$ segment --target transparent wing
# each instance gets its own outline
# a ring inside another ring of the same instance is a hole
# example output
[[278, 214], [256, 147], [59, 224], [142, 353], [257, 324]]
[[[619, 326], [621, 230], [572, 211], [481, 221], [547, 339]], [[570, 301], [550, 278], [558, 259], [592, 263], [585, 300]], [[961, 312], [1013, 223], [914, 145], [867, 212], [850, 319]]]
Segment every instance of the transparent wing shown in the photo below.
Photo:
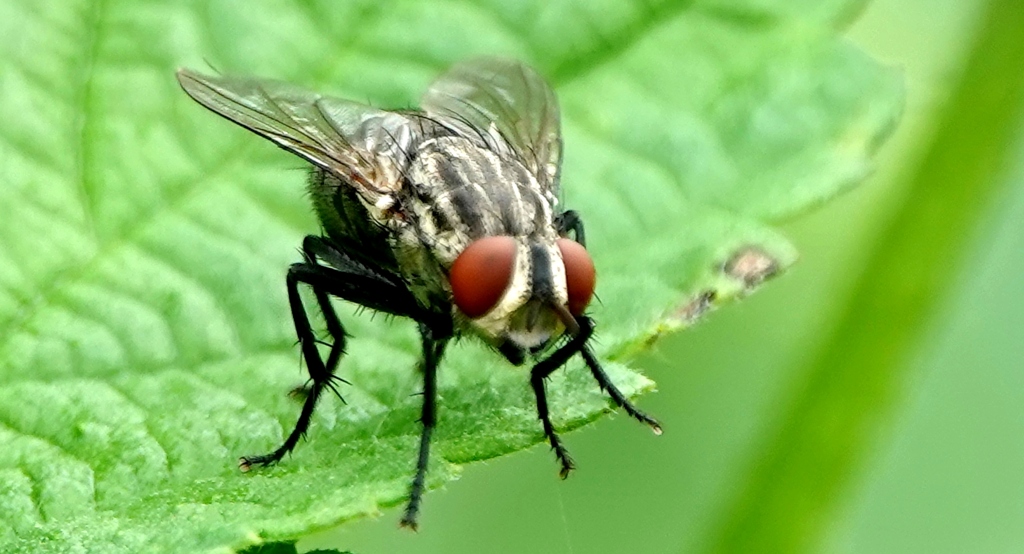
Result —
[[329, 171], [360, 188], [371, 197], [397, 187], [402, 168], [408, 161], [407, 153], [413, 140], [413, 127], [408, 117], [399, 113], [384, 111], [354, 102], [325, 96], [281, 82], [261, 79], [205, 76], [183, 68], [177, 74], [179, 82], [187, 94], [206, 108]]
[[444, 118], [446, 122], [461, 127], [459, 132], [471, 134], [475, 133], [498, 134], [528, 166], [542, 185], [556, 193], [562, 153], [558, 103], [554, 92], [536, 71], [518, 61], [499, 58], [477, 58], [458, 63], [432, 83], [422, 98], [421, 107], [429, 116]]

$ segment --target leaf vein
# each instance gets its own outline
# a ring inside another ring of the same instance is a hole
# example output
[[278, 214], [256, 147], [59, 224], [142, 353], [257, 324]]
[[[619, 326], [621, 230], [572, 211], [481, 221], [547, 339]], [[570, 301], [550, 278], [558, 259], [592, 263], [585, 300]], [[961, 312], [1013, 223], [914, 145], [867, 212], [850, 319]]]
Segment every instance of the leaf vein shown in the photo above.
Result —
[[549, 77], [556, 86], [564, 86], [589, 74], [625, 53], [642, 40], [654, 29], [672, 20], [695, 4], [695, 0], [675, 0], [656, 7], [649, 7], [641, 18], [634, 23], [625, 25], [613, 35], [602, 39], [599, 47], [562, 61], [550, 71]]
[[0, 344], [0, 353], [7, 347], [10, 337], [25, 329], [32, 317], [41, 307], [49, 304], [49, 299], [65, 286], [78, 281], [94, 272], [100, 261], [125, 244], [139, 244], [139, 236], [156, 221], [155, 213], [180, 210], [181, 206], [207, 183], [224, 172], [235, 162], [238, 154], [245, 149], [240, 147], [221, 158], [216, 165], [208, 170], [204, 177], [193, 180], [168, 202], [151, 211], [140, 210], [137, 219], [126, 227], [117, 240], [101, 243], [88, 261], [68, 267], [54, 273], [38, 287], [31, 305], [15, 310], [15, 316], [0, 324], [0, 336], [6, 337]]
[[[85, 460], [73, 454], [61, 445], [47, 437], [24, 431], [15, 425], [0, 410], [0, 427], [11, 433], [38, 440], [55, 449], [61, 454], [70, 460], [81, 464], [92, 472], [93, 478], [95, 475], [95, 468]], [[97, 503], [95, 483], [94, 479], [89, 484], [91, 496], [91, 504], [90, 508], [94, 509]], [[39, 502], [34, 500], [39, 508]], [[31, 476], [28, 476], [34, 481]]]
[[77, 92], [74, 103], [78, 109], [77, 128], [78, 126], [77, 171], [78, 192], [83, 211], [83, 216], [86, 228], [93, 238], [97, 238], [94, 217], [94, 184], [91, 177], [92, 167], [92, 150], [90, 146], [92, 135], [92, 123], [95, 118], [92, 113], [93, 95], [93, 84], [99, 56], [99, 45], [102, 38], [102, 29], [106, 0], [94, 0], [89, 3], [89, 8], [85, 18], [85, 27], [84, 48], [86, 55], [77, 79]]

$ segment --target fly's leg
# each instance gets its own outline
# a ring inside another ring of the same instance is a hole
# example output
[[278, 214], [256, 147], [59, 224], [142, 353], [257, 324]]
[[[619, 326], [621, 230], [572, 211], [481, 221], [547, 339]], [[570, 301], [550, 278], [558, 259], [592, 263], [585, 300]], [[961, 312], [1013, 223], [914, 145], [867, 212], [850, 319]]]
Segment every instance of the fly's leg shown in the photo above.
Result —
[[[662, 431], [659, 423], [632, 404], [611, 381], [601, 366], [590, 348], [584, 345], [580, 350], [583, 357], [592, 374], [602, 390], [606, 392], [617, 406], [622, 408], [626, 413], [635, 419], [651, 427], [655, 434], [661, 435]], [[559, 234], [564, 235], [571, 231], [579, 244], [585, 246], [585, 235], [583, 223], [578, 213], [572, 210], [567, 210], [558, 216], [556, 222]]]
[[[341, 358], [345, 353], [346, 340], [349, 336], [341, 323], [328, 294], [321, 288], [314, 287], [313, 291], [332, 342], [327, 345], [331, 348], [325, 365], [327, 381], [324, 385], [328, 388], [344, 403], [344, 399], [337, 387], [338, 382], [349, 384], [346, 380], [336, 375], [335, 371]], [[339, 255], [337, 250], [320, 237], [309, 235], [303, 241], [302, 251], [306, 264], [319, 266], [318, 257], [330, 259]], [[311, 375], [311, 382], [292, 390], [291, 395], [301, 398], [308, 398], [315, 382]]]
[[536, 364], [531, 371], [531, 385], [534, 391], [537, 404], [538, 416], [542, 423], [544, 434], [561, 465], [560, 476], [564, 479], [575, 466], [568, 452], [555, 431], [550, 419], [545, 387], [545, 379], [556, 370], [565, 365], [569, 359], [583, 348], [593, 332], [593, 326], [589, 318], [581, 317], [577, 320], [581, 330], [566, 343], [553, 352], [550, 356]]
[[606, 392], [615, 404], [620, 407], [629, 415], [635, 419], [650, 426], [656, 435], [662, 435], [662, 429], [657, 421], [633, 405], [611, 381], [588, 346], [584, 346], [581, 351], [583, 357], [592, 374], [602, 390]]
[[535, 393], [539, 418], [543, 424], [544, 433], [561, 464], [560, 476], [564, 479], [574, 467], [572, 460], [554, 429], [550, 420], [545, 388], [545, 378], [566, 363], [575, 353], [580, 353], [601, 389], [609, 394], [614, 403], [625, 411], [632, 417], [650, 426], [655, 433], [660, 435], [662, 430], [658, 422], [634, 406], [611, 381], [600, 365], [590, 348], [586, 344], [592, 336], [594, 329], [593, 321], [588, 317], [583, 316], [576, 318], [580, 328], [578, 333], [548, 357], [535, 365], [531, 372], [531, 384]]
[[[313, 290], [326, 325], [328, 333], [332, 337], [332, 342], [325, 367], [327, 374], [326, 386], [343, 402], [345, 402], [338, 390], [335, 381], [347, 382], [335, 375], [335, 370], [339, 361], [345, 352], [345, 344], [348, 336], [326, 292], [321, 288], [314, 287]], [[329, 247], [321, 238], [313, 236], [306, 236], [303, 242], [303, 253], [308, 264], [318, 265], [317, 260], [318, 253], [326, 251]]]
[[[290, 308], [298, 340], [311, 382], [296, 425], [280, 447], [268, 454], [242, 457], [238, 466], [245, 472], [253, 466], [266, 466], [276, 463], [292, 450], [307, 431], [317, 403], [325, 388], [338, 392], [334, 381], [338, 379], [333, 373], [345, 349], [346, 333], [329, 300], [329, 296], [335, 296], [371, 309], [401, 316], [418, 317], [420, 311], [413, 296], [401, 282], [392, 276], [356, 262], [319, 237], [307, 237], [304, 248], [307, 261], [290, 266], [286, 279]], [[312, 288], [327, 322], [328, 330], [334, 339], [326, 365], [322, 358], [298, 289], [300, 284], [306, 284]], [[315, 263], [317, 256], [329, 262], [332, 268]]]
[[586, 246], [585, 235], [583, 223], [578, 213], [573, 210], [567, 210], [559, 215], [556, 220], [556, 224], [560, 235], [564, 235], [571, 231], [573, 232], [574, 240], [581, 245]]
[[[281, 446], [268, 454], [242, 457], [239, 462], [239, 467], [244, 471], [248, 471], [253, 465], [264, 466], [276, 463], [285, 455], [294, 449], [299, 440], [306, 433], [317, 403], [325, 387], [332, 386], [333, 373], [327, 369], [334, 366], [324, 364], [316, 345], [317, 341], [313, 332], [298, 289], [299, 282], [308, 283], [310, 274], [322, 268], [308, 262], [291, 265], [286, 279], [290, 306], [293, 320], [300, 347], [311, 381], [300, 415], [293, 429]], [[341, 329], [331, 349], [332, 353], [344, 350], [345, 334], [339, 320], [335, 321]]]
[[415, 475], [410, 488], [410, 497], [399, 525], [415, 530], [418, 528], [417, 518], [424, 488], [429, 456], [429, 450], [432, 433], [436, 423], [436, 372], [451, 333], [439, 338], [430, 325], [420, 322], [420, 330], [423, 353], [422, 370], [424, 379], [423, 402], [421, 416], [422, 429]]

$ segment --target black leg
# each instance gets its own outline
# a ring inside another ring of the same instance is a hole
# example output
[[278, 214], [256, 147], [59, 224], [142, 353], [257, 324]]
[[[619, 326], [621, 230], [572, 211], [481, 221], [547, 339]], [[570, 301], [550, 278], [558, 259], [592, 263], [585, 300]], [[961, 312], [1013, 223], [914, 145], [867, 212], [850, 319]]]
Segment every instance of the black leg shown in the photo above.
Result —
[[[286, 280], [291, 311], [300, 347], [310, 378], [310, 383], [300, 415], [294, 428], [280, 447], [268, 454], [244, 457], [239, 460], [239, 467], [245, 472], [255, 465], [266, 466], [277, 462], [293, 449], [306, 432], [318, 401], [325, 388], [337, 392], [334, 371], [345, 349], [346, 333], [331, 304], [328, 294], [372, 309], [392, 314], [417, 318], [422, 315], [411, 293], [393, 277], [384, 273], [374, 274], [372, 269], [362, 265], [347, 265], [348, 258], [317, 236], [304, 242], [306, 262], [294, 264], [290, 267]], [[321, 358], [317, 343], [298, 289], [299, 283], [311, 286], [325, 318], [328, 329], [334, 340], [326, 365]], [[316, 263], [317, 256], [322, 258], [341, 267], [326, 267]]]
[[559, 215], [556, 222], [558, 229], [560, 235], [565, 235], [568, 231], [572, 231], [574, 235], [574, 240], [580, 244], [586, 247], [585, 235], [583, 223], [578, 213], [572, 210], [567, 210]]
[[662, 429], [657, 421], [640, 410], [631, 403], [611, 381], [598, 362], [591, 350], [588, 346], [584, 346], [581, 351], [582, 355], [592, 374], [602, 390], [608, 393], [615, 404], [623, 409], [627, 414], [641, 422], [650, 426], [655, 434], [662, 435]]
[[[592, 374], [602, 390], [608, 393], [615, 404], [620, 407], [632, 417], [650, 426], [655, 434], [661, 435], [662, 430], [658, 422], [634, 406], [615, 386], [604, 371], [589, 347], [583, 345], [581, 352], [584, 359]], [[572, 210], [568, 210], [559, 215], [557, 222], [560, 234], [565, 234], [572, 231], [577, 242], [585, 247], [585, 235], [583, 223], [578, 213]]]
[[[341, 357], [345, 354], [345, 344], [348, 336], [326, 292], [321, 288], [314, 287], [314, 293], [326, 325], [328, 333], [333, 340], [325, 367], [330, 377], [325, 384], [344, 404], [344, 400], [336, 386], [335, 381], [348, 382], [334, 374]], [[318, 257], [326, 257], [337, 251], [327, 243], [322, 238], [310, 235], [305, 237], [303, 244], [303, 253], [307, 264], [319, 265], [317, 261]]]
[[547, 358], [536, 364], [531, 371], [531, 383], [537, 402], [538, 415], [543, 425], [544, 433], [561, 464], [560, 476], [564, 479], [574, 467], [572, 460], [554, 429], [550, 419], [545, 387], [545, 378], [566, 363], [577, 352], [581, 353], [592, 374], [602, 390], [607, 392], [616, 405], [623, 408], [630, 416], [650, 426], [655, 433], [660, 435], [662, 430], [658, 422], [634, 406], [611, 381], [600, 365], [593, 353], [586, 344], [593, 334], [594, 326], [590, 318], [583, 316], [577, 318], [580, 328], [579, 332]]
[[[286, 280], [290, 306], [300, 348], [307, 367], [311, 382], [299, 417], [294, 428], [280, 447], [268, 454], [242, 457], [239, 461], [239, 467], [244, 471], [248, 471], [253, 465], [266, 466], [277, 462], [294, 448], [299, 440], [306, 432], [317, 403], [325, 387], [333, 387], [332, 381], [333, 374], [324, 363], [316, 346], [317, 340], [311, 328], [298, 288], [299, 283], [305, 281], [306, 274], [317, 270], [318, 266], [304, 263], [291, 265]], [[344, 350], [345, 334], [340, 321], [336, 321], [340, 330], [331, 349], [332, 353]]]
[[420, 323], [423, 356], [422, 367], [424, 382], [422, 413], [421, 418], [422, 428], [415, 476], [411, 484], [409, 500], [400, 523], [401, 526], [416, 530], [418, 513], [425, 485], [425, 480], [429, 457], [429, 450], [432, 433], [436, 423], [436, 372], [449, 338], [450, 333], [438, 338], [435, 333], [427, 324]]
[[537, 363], [531, 370], [531, 385], [535, 394], [539, 419], [541, 420], [545, 436], [561, 465], [560, 476], [564, 479], [575, 466], [567, 450], [556, 433], [550, 419], [545, 387], [545, 379], [556, 370], [564, 365], [573, 355], [581, 350], [593, 332], [593, 326], [589, 318], [581, 317], [577, 319], [581, 330], [565, 344], [560, 347], [545, 359]]

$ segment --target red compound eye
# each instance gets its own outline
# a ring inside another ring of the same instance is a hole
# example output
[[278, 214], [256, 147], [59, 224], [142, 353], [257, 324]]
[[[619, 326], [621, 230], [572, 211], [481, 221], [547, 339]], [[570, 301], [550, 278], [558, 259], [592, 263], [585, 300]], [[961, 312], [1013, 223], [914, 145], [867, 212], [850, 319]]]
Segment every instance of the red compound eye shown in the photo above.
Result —
[[556, 242], [562, 256], [565, 269], [568, 298], [568, 306], [570, 313], [576, 316], [582, 315], [593, 295], [596, 279], [596, 272], [591, 258], [585, 248], [575, 241], [565, 238], [560, 238]]
[[517, 246], [513, 238], [506, 236], [493, 236], [479, 239], [471, 243], [456, 259], [449, 271], [449, 278], [456, 306], [468, 317], [477, 318], [491, 310], [499, 301], [510, 283], [514, 269]]

